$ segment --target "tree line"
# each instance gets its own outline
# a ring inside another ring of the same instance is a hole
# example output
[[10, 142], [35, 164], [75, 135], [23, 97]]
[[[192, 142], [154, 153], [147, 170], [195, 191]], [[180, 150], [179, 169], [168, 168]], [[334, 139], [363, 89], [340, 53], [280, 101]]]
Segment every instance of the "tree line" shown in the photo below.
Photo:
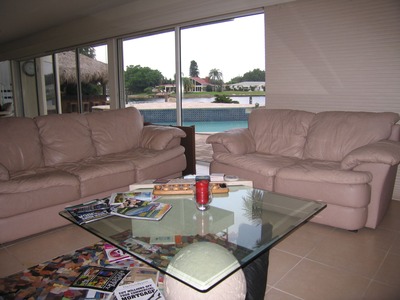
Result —
[[[150, 92], [154, 87], [167, 84], [174, 84], [175, 80], [164, 77], [160, 71], [138, 65], [131, 65], [126, 67], [125, 76], [125, 86], [128, 93], [139, 93]], [[222, 89], [223, 84], [232, 84], [247, 81], [265, 81], [265, 71], [257, 69], [247, 72], [242, 76], [238, 76], [225, 83], [223, 79], [223, 73], [218, 69], [214, 68], [210, 70], [207, 78], [211, 85], [217, 86], [217, 89]], [[191, 77], [199, 77], [199, 69], [196, 61], [192, 60], [190, 64], [189, 73]], [[192, 88], [189, 76], [183, 78], [183, 83], [185, 91], [190, 91]]]

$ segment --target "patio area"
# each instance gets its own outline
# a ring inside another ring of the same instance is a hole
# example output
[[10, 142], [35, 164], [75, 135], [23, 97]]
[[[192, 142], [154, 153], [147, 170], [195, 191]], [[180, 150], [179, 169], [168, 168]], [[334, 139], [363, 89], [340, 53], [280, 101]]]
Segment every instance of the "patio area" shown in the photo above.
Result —
[[195, 134], [196, 152], [196, 162], [199, 163], [210, 163], [212, 159], [212, 147], [210, 144], [206, 144], [206, 142], [205, 142], [207, 138], [211, 133], [197, 133]]

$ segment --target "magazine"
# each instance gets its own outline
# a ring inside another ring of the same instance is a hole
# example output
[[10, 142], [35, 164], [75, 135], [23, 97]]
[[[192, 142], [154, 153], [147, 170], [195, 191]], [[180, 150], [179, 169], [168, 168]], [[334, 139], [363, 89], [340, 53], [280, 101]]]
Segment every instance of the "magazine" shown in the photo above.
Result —
[[112, 208], [111, 214], [116, 215], [127, 218], [141, 219], [146, 220], [161, 220], [164, 216], [172, 207], [172, 205], [163, 203], [158, 203], [152, 202], [152, 203], [138, 209], [132, 208]]
[[131, 192], [125, 192], [113, 193], [110, 198], [110, 204], [112, 205], [116, 205], [121, 204], [129, 200], [133, 200], [133, 199], [137, 200], [150, 201], [154, 201], [160, 198], [160, 196], [155, 196], [151, 191], [147, 192], [129, 191]]
[[159, 271], [156, 269], [152, 267], [140, 266], [135, 267], [131, 268], [130, 272], [125, 278], [123, 282], [123, 285], [148, 279], [152, 279], [156, 284], [159, 280]]
[[164, 300], [164, 297], [151, 279], [147, 279], [145, 280], [119, 286], [115, 291], [114, 296], [119, 300], [133, 299], [138, 300], [146, 300], [150, 299], [159, 300]]
[[78, 224], [82, 224], [87, 223], [104, 218], [110, 216], [110, 211], [109, 198], [104, 198], [102, 199], [97, 199], [87, 202], [81, 204], [70, 206], [65, 207], [65, 209], [73, 218]]
[[104, 245], [104, 249], [107, 256], [108, 260], [110, 263], [114, 263], [123, 260], [130, 259], [133, 257], [131, 256], [115, 246], [108, 243], [105, 243]]
[[[170, 210], [172, 206], [168, 204], [158, 202], [138, 199], [144, 196], [142, 192], [127, 192], [125, 193], [117, 193], [112, 195], [110, 199], [111, 214], [116, 215], [127, 218], [143, 219], [148, 220], [159, 220]], [[150, 195], [151, 199], [155, 199], [156, 198]]]
[[70, 288], [87, 289], [92, 289], [107, 293], [113, 293], [118, 286], [129, 272], [129, 270], [110, 268], [91, 266], [89, 266], [81, 273], [71, 285]]

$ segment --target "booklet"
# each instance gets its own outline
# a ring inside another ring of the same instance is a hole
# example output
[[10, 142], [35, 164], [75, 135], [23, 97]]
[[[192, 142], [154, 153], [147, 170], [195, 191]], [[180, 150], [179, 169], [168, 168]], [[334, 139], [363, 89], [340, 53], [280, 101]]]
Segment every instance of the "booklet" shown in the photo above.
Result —
[[104, 218], [110, 216], [110, 211], [109, 198], [105, 198], [101, 199], [96, 199], [91, 201], [76, 205], [70, 206], [65, 207], [65, 209], [74, 219], [79, 224], [87, 223]]
[[87, 289], [92, 289], [107, 293], [113, 293], [114, 291], [123, 280], [129, 272], [129, 270], [110, 268], [92, 266], [88, 266], [76, 279], [71, 285], [70, 288]]
[[111, 196], [110, 200], [111, 210], [111, 214], [116, 215], [127, 218], [131, 218], [149, 220], [159, 220], [171, 209], [172, 205], [153, 201], [159, 197], [154, 197], [150, 192], [152, 201], [145, 200], [141, 200], [144, 196], [142, 192], [126, 192], [124, 193], [116, 193]]
[[114, 296], [119, 300], [133, 299], [138, 300], [146, 300], [151, 299], [164, 300], [164, 297], [151, 279], [147, 279], [145, 280], [136, 282], [124, 285], [119, 286], [115, 291]]

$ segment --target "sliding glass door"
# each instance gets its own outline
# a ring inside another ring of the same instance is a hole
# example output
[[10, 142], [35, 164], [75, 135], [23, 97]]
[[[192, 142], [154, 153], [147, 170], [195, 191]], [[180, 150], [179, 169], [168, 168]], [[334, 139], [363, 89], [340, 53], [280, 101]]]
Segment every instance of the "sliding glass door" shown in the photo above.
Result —
[[134, 106], [139, 109], [144, 117], [144, 121], [151, 123], [176, 125], [176, 96], [175, 73], [175, 49], [174, 44], [175, 38], [173, 30], [162, 33], [123, 40], [123, 73], [125, 106]]

